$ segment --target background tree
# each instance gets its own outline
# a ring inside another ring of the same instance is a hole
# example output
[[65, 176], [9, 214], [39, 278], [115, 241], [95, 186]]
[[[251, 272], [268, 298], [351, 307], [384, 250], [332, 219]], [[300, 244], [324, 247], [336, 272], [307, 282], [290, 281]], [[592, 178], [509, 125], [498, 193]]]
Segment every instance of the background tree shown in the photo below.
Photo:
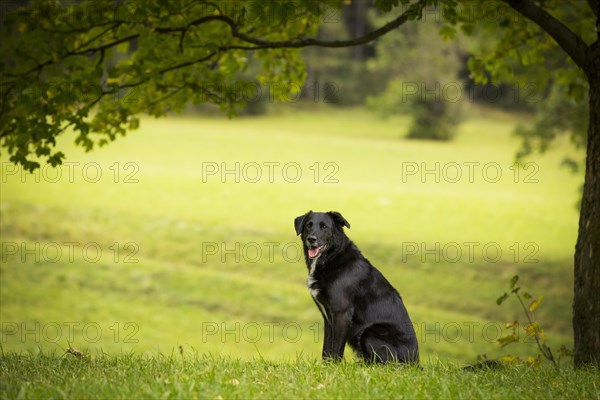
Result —
[[[535, 150], [542, 152], [552, 145], [553, 139], [562, 134], [569, 134], [573, 143], [580, 148], [585, 148], [588, 117], [588, 93], [589, 87], [585, 74], [565, 53], [545, 31], [535, 24], [523, 24], [525, 18], [503, 2], [491, 3], [485, 9], [477, 10], [467, 5], [460, 10], [463, 29], [470, 33], [472, 39], [468, 43], [472, 76], [480, 85], [493, 82], [506, 93], [511, 105], [500, 99], [504, 106], [523, 108], [527, 107], [535, 110], [535, 117], [531, 124], [518, 126], [515, 133], [524, 140], [517, 156], [522, 158]], [[587, 43], [593, 43], [595, 19], [585, 3], [577, 2], [559, 7], [559, 3], [547, 3], [543, 6], [569, 26]], [[454, 19], [448, 18], [443, 21], [450, 23], [443, 29], [452, 37]], [[508, 87], [499, 87], [507, 83]]]
[[[527, 82], [536, 82], [543, 88], [552, 88], [546, 104], [539, 105], [550, 112], [559, 110], [564, 117], [566, 110], [574, 109], [581, 113], [581, 106], [575, 105], [569, 108], [569, 102], [575, 103], [588, 99], [589, 119], [586, 138], [576, 124], [569, 124], [575, 143], [586, 143], [587, 150], [585, 174], [578, 233], [574, 262], [574, 301], [573, 305], [574, 359], [576, 365], [591, 363], [600, 365], [600, 303], [600, 215], [599, 202], [600, 184], [600, 44], [599, 31], [600, 1], [592, 0], [568, 3], [555, 1], [505, 0], [486, 3], [486, 7], [479, 7], [467, 2], [441, 1], [441, 9], [449, 26], [460, 26], [467, 34], [478, 30], [489, 39], [487, 46], [482, 46], [470, 61], [470, 69], [480, 81], [484, 82], [487, 78], [483, 72], [487, 71], [493, 80], [509, 80], [520, 83], [523, 88]], [[536, 130], [521, 129], [526, 153], [530, 147], [534, 139], [542, 150], [557, 135], [557, 126], [538, 121]], [[515, 75], [515, 65], [523, 65], [528, 68], [519, 76]], [[562, 101], [556, 101], [556, 90], [567, 95]], [[555, 55], [558, 48], [563, 55], [561, 59]]]
[[464, 98], [464, 85], [459, 76], [463, 63], [464, 41], [458, 39], [452, 42], [444, 42], [438, 31], [441, 25], [433, 19], [412, 24], [407, 24], [381, 38], [377, 44], [378, 57], [369, 61], [369, 71], [377, 74], [387, 82], [383, 91], [368, 99], [369, 106], [384, 116], [396, 114], [408, 114], [412, 116], [413, 121], [408, 133], [407, 138], [442, 140], [450, 140], [456, 132], [456, 126], [461, 120], [461, 105]]
[[[384, 87], [380, 74], [373, 73], [367, 70], [367, 61], [376, 57], [376, 47], [374, 41], [367, 44], [332, 50], [328, 48], [318, 47], [308, 47], [301, 52], [307, 67], [307, 76], [305, 82], [305, 88], [306, 100], [312, 100], [321, 98], [324, 102], [339, 106], [352, 106], [364, 104], [366, 97], [380, 92]], [[342, 10], [330, 12], [320, 23], [316, 37], [321, 40], [342, 39], [348, 39], [360, 37], [374, 29], [374, 21], [370, 17], [370, 13], [374, 8], [369, 1], [355, 1], [349, 3]], [[330, 89], [329, 94], [336, 94], [325, 98], [325, 89]], [[381, 22], [375, 26], [382, 26]]]
[[[257, 88], [244, 74], [250, 65], [260, 63], [261, 71], [255, 79], [269, 87], [274, 98], [284, 98], [289, 83], [302, 81], [305, 71], [298, 49], [306, 46], [343, 47], [365, 44], [389, 32], [410, 20], [420, 19], [426, 6], [437, 6], [447, 26], [443, 28], [444, 36], [452, 36], [452, 28], [459, 27], [469, 35], [479, 31], [493, 39], [470, 62], [470, 69], [481, 82], [487, 80], [486, 70], [493, 81], [516, 77], [514, 64], [523, 63], [537, 81], [551, 79], [556, 82], [588, 89], [589, 118], [585, 177], [575, 258], [575, 281], [573, 317], [575, 364], [600, 363], [600, 213], [598, 201], [600, 190], [600, 43], [598, 36], [600, 1], [574, 2], [519, 0], [502, 0], [479, 3], [454, 0], [375, 0], [375, 6], [385, 13], [400, 5], [401, 14], [380, 28], [350, 40], [325, 40], [312, 37], [325, 14], [343, 5], [341, 1], [316, 1], [310, 0], [273, 2], [251, 1], [115, 2], [111, 0], [86, 1], [69, 8], [51, 0], [37, 0], [26, 8], [9, 11], [2, 25], [0, 79], [0, 141], [9, 153], [11, 161], [31, 170], [40, 167], [36, 157], [55, 165], [61, 163], [65, 154], [54, 149], [57, 136], [69, 128], [77, 132], [76, 143], [88, 149], [107, 143], [139, 125], [138, 113], [161, 116], [168, 112], [181, 110], [189, 103], [213, 103], [232, 114]], [[567, 55], [566, 64], [541, 71], [534, 66], [544, 64], [548, 53], [558, 48]]]

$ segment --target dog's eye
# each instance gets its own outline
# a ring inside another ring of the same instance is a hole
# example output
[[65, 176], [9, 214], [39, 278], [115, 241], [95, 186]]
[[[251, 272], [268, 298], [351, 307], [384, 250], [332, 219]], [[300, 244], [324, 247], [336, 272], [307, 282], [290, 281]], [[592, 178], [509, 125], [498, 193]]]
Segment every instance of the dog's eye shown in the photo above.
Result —
[[307, 225], [308, 228], [311, 228], [313, 225], [312, 221], [311, 223], [310, 221]]
[[321, 229], [325, 229], [327, 227], [325, 223], [320, 223], [320, 227]]

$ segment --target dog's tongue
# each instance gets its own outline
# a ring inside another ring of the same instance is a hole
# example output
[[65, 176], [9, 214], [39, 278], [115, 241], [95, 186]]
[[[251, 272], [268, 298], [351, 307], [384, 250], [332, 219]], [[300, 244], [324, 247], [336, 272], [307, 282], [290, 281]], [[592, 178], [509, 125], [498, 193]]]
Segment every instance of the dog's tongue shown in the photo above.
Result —
[[317, 256], [321, 248], [322, 247], [317, 247], [319, 248], [312, 248], [308, 249], [308, 254], [310, 258], [313, 258]]

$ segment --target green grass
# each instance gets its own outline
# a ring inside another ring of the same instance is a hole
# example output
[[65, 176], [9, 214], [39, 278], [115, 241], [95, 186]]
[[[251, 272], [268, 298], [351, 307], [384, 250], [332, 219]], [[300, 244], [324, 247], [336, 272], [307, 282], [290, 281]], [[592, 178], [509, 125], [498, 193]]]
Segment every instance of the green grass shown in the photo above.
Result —
[[[408, 123], [402, 118], [383, 120], [362, 110], [282, 113], [268, 117], [229, 119], [183, 117], [160, 120], [144, 119], [140, 130], [88, 154], [74, 147], [70, 136], [59, 142], [72, 167], [72, 180], [67, 166], [61, 167], [62, 178], [52, 183], [55, 170], [43, 170], [37, 183], [34, 176], [15, 173], [3, 153], [0, 222], [3, 245], [0, 270], [0, 341], [6, 354], [24, 351], [61, 351], [71, 345], [92, 352], [148, 354], [169, 353], [178, 346], [220, 356], [240, 357], [239, 366], [260, 356], [269, 362], [294, 359], [300, 352], [310, 361], [320, 356], [322, 322], [305, 286], [306, 266], [294, 256], [299, 243], [293, 229], [292, 219], [308, 210], [338, 210], [352, 223], [348, 234], [401, 293], [418, 332], [423, 359], [446, 360], [453, 363], [471, 362], [482, 352], [491, 357], [509, 353], [532, 354], [534, 346], [500, 350], [495, 340], [502, 333], [504, 322], [520, 317], [514, 301], [497, 308], [494, 300], [506, 290], [510, 277], [519, 272], [522, 285], [535, 295], [545, 295], [538, 315], [552, 346], [571, 345], [572, 266], [578, 216], [575, 207], [581, 178], [558, 166], [565, 155], [576, 155], [566, 142], [559, 141], [555, 149], [526, 161], [535, 163], [534, 183], [523, 182], [528, 171], [520, 170], [516, 183], [512, 164], [519, 141], [510, 134], [519, 117], [474, 109], [452, 144], [403, 140]], [[264, 167], [262, 178], [256, 184], [231, 176], [203, 176], [203, 162], [231, 168], [255, 163]], [[407, 166], [434, 168], [438, 162], [441, 169], [453, 162], [462, 167], [463, 178], [457, 184], [427, 175], [402, 175]], [[495, 163], [503, 174], [496, 183], [482, 175], [482, 166]], [[294, 184], [292, 175], [282, 176], [282, 166], [294, 163], [303, 174]], [[497, 262], [480, 250], [491, 243], [503, 251]], [[410, 371], [416, 384], [445, 370], [433, 367], [421, 378]], [[271, 183], [264, 163], [279, 163]], [[477, 167], [470, 183], [465, 162]], [[453, 263], [453, 252], [458, 246], [464, 254]], [[469, 243], [476, 243], [473, 259], [468, 258]], [[442, 254], [426, 253], [438, 245]], [[332, 171], [337, 182], [324, 181]], [[95, 167], [103, 173], [95, 183]], [[417, 245], [417, 254], [405, 254]], [[95, 260], [97, 247], [102, 254]]]
[[379, 398], [384, 399], [393, 398], [538, 399], [543, 398], [598, 399], [600, 387], [596, 370], [555, 369], [551, 367], [533, 368], [507, 366], [499, 369], [487, 369], [471, 372], [447, 362], [435, 362], [422, 367], [365, 365], [358, 363], [328, 364], [302, 358], [288, 362], [275, 362], [263, 360], [243, 360], [202, 355], [182, 356], [178, 354], [159, 355], [152, 357], [131, 354], [115, 356], [102, 355], [91, 359], [79, 359], [71, 356], [59, 357], [42, 354], [34, 355], [12, 355], [0, 359], [0, 384], [2, 398], [96, 398], [100, 399], [143, 398], [219, 399], [230, 398]]

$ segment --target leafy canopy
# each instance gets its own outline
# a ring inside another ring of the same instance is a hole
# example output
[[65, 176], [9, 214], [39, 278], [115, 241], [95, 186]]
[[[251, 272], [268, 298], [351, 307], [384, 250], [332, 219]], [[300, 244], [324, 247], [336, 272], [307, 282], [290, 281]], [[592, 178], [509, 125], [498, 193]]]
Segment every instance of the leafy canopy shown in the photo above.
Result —
[[[454, 39], [457, 27], [474, 38], [469, 49], [471, 56], [468, 63], [472, 76], [478, 83], [508, 83], [514, 85], [519, 100], [533, 104], [536, 112], [535, 118], [529, 126], [519, 126], [515, 132], [522, 140], [522, 146], [516, 157], [523, 157], [535, 150], [544, 151], [558, 135], [569, 132], [572, 142], [578, 147], [585, 147], [587, 133], [589, 84], [583, 70], [565, 52], [547, 32], [511, 7], [512, 1], [497, 0], [487, 1], [482, 5], [472, 1], [442, 1], [441, 10], [443, 26], [440, 32], [445, 38]], [[598, 39], [595, 16], [586, 2], [553, 1], [535, 2], [541, 11], [561, 22], [584, 42], [589, 45]]]
[[[14, 8], [3, 6], [0, 47], [0, 142], [8, 150], [11, 161], [31, 170], [39, 167], [39, 158], [53, 165], [60, 164], [66, 155], [55, 149], [56, 137], [69, 128], [76, 133], [76, 143], [88, 150], [105, 144], [139, 126], [138, 115], [142, 113], [158, 117], [181, 110], [188, 104], [216, 103], [230, 116], [243, 103], [257, 95], [256, 82], [269, 88], [272, 98], [282, 98], [289, 84], [301, 84], [306, 73], [298, 49], [307, 46], [341, 47], [367, 43], [409, 21], [437, 15], [442, 22], [441, 34], [452, 39], [457, 28], [485, 37], [469, 66], [479, 81], [534, 78], [542, 82], [560, 82], [574, 101], [583, 100], [587, 83], [579, 69], [568, 59], [557, 66], [548, 67], [549, 54], [558, 47], [540, 28], [515, 12], [503, 1], [476, 2], [465, 0], [374, 0], [378, 12], [400, 15], [380, 28], [356, 39], [323, 41], [314, 38], [318, 26], [330, 22], [345, 2], [341, 0], [247, 1], [146, 0], [142, 1], [86, 0], [74, 5], [53, 0], [32, 0], [28, 7]], [[592, 16], [581, 2], [544, 1], [544, 9], [560, 18], [587, 42], [592, 40], [593, 30], [589, 29]], [[516, 74], [518, 64], [528, 66], [524, 74]]]
[[2, 28], [1, 50], [3, 61], [1, 65], [0, 134], [3, 146], [9, 148], [10, 160], [31, 170], [39, 167], [39, 163], [30, 159], [32, 153], [54, 165], [61, 163], [64, 153], [53, 151], [57, 135], [69, 128], [77, 132], [76, 143], [90, 150], [96, 145], [103, 145], [139, 126], [138, 113], [145, 113], [158, 117], [172, 111], [180, 111], [188, 104], [214, 103], [230, 114], [246, 99], [256, 95], [255, 81], [243, 76], [244, 71], [255, 62], [262, 67], [257, 79], [274, 87], [304, 80], [304, 68], [297, 49], [283, 47], [266, 50], [259, 44], [235, 37], [236, 33], [247, 33], [260, 40], [277, 41], [312, 35], [325, 14], [341, 5], [338, 1], [265, 2], [257, 1], [163, 1], [115, 2], [111, 0], [86, 1], [73, 6], [64, 6], [52, 0], [37, 0], [28, 7], [13, 10], [8, 14]]

